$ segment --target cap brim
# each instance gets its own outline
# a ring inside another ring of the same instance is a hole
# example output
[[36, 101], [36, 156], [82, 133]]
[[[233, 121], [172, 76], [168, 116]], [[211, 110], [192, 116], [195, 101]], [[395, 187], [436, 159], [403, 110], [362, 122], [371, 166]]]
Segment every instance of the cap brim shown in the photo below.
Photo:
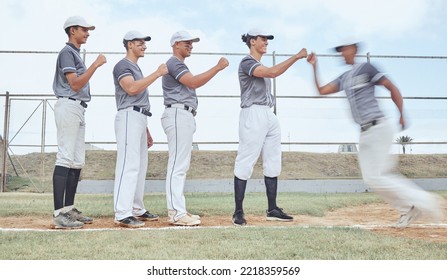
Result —
[[266, 35], [258, 34], [256, 35], [248, 34], [249, 36], [258, 37], [256, 36], [264, 37], [269, 40], [275, 39], [274, 38], [274, 36], [272, 35]]
[[151, 39], [151, 37], [149, 36], [148, 36], [141, 38], [136, 38], [132, 40], [139, 40], [150, 41]]
[[358, 46], [359, 43], [351, 43], [353, 44], [348, 44], [336, 46], [334, 49], [336, 52], [341, 52], [343, 47], [352, 46]]
[[196, 37], [189, 39], [184, 39], [180, 41], [184, 41], [199, 42], [200, 40], [200, 38]]

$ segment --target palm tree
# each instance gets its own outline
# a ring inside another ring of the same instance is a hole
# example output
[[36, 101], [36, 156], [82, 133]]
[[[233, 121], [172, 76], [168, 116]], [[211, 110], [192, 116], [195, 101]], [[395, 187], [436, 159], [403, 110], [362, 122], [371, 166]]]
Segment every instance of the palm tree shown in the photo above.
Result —
[[402, 145], [403, 153], [404, 155], [406, 151], [405, 146], [413, 141], [414, 139], [409, 136], [401, 136], [395, 139], [396, 142]]

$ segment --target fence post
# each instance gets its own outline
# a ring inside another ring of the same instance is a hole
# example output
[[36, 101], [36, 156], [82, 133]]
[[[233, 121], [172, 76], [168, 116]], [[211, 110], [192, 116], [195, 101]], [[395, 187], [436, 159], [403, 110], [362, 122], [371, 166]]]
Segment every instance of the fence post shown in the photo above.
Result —
[[[275, 111], [273, 111], [275, 115], [277, 114], [277, 110], [276, 95], [276, 78], [273, 78], [273, 95], [275, 99], [274, 110]], [[273, 62], [273, 66], [277, 65], [276, 64], [276, 53], [277, 52], [273, 51], [272, 58]]]
[[46, 135], [46, 124], [47, 106], [47, 99], [45, 99], [43, 101], [42, 116], [42, 120], [41, 139], [41, 154], [43, 154], [45, 153]]
[[9, 93], [10, 92], [6, 91], [5, 100], [5, 108], [4, 121], [3, 142], [2, 149], [1, 154], [2, 152], [1, 175], [1, 192], [6, 192], [6, 161], [8, 146], [9, 117], [9, 113], [10, 107], [9, 109], [10, 98]]
[[83, 56], [82, 56], [84, 64], [85, 64], [86, 58], [86, 49], [83, 49]]
[[367, 62], [370, 63], [370, 52], [367, 52], [366, 56], [367, 58]]

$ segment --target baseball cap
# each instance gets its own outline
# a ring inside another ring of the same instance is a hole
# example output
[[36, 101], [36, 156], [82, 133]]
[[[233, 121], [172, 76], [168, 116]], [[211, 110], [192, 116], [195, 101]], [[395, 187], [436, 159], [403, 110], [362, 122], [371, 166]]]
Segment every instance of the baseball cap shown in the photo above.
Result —
[[95, 26], [88, 24], [84, 18], [79, 16], [71, 16], [73, 17], [69, 17], [65, 22], [63, 28], [64, 30], [69, 27], [76, 26], [80, 26], [88, 29], [89, 30], [94, 30], [95, 28]]
[[199, 42], [200, 40], [200, 38], [198, 37], [194, 37], [188, 33], [189, 32], [182, 30], [184, 31], [178, 31], [173, 34], [170, 40], [171, 47], [172, 46], [177, 42], [186, 41]]
[[359, 39], [351, 37], [352, 38], [345, 38], [339, 41], [339, 42], [334, 48], [336, 52], [341, 52], [341, 49], [346, 46], [349, 46], [354, 45], [358, 47], [360, 44], [361, 43]]
[[149, 36], [145, 36], [141, 33], [138, 31], [133, 30], [128, 32], [124, 35], [124, 36], [123, 40], [127, 41], [131, 41], [136, 39], [140, 40], [149, 41], [151, 40], [151, 37]]
[[274, 39], [274, 36], [272, 35], [268, 35], [268, 33], [261, 29], [257, 28], [253, 28], [248, 31], [247, 35], [256, 37], [257, 36], [261, 36], [265, 37], [270, 40]]

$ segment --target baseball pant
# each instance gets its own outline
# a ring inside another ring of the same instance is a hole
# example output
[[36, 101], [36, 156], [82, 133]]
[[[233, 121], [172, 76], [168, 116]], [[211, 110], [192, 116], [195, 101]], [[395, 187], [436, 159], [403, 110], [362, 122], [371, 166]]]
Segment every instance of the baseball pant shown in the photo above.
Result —
[[147, 126], [147, 117], [139, 112], [133, 111], [133, 107], [121, 110], [117, 112], [115, 120], [115, 130], [117, 145], [117, 155], [115, 175], [114, 196], [114, 201], [115, 219], [120, 220], [130, 216], [139, 216], [146, 212], [143, 200], [144, 198], [144, 191], [148, 160], [147, 134], [146, 130]]
[[56, 103], [54, 109], [55, 119], [57, 131], [57, 138], [58, 152], [57, 152], [55, 165], [75, 169], [82, 169], [85, 163], [85, 108], [80, 105], [79, 103], [67, 98], [59, 98]]
[[239, 144], [237, 156], [235, 162], [234, 173], [236, 177], [242, 180], [248, 180], [251, 176], [255, 165], [261, 153], [263, 161], [263, 172], [266, 177], [276, 177], [280, 175], [281, 171], [281, 132], [279, 122], [276, 116], [268, 106], [257, 105], [253, 105], [247, 108], [243, 108], [240, 113], [239, 126]]
[[401, 214], [407, 213], [413, 205], [431, 218], [439, 219], [442, 212], [440, 208], [440, 201], [435, 194], [426, 191], [422, 189], [410, 180], [395, 171], [396, 161], [395, 157], [389, 153], [393, 139], [393, 131], [392, 127], [387, 120], [383, 119], [379, 124], [371, 127], [366, 131], [361, 133], [359, 144], [359, 161], [362, 174], [365, 183], [372, 187], [374, 191]]
[[168, 210], [172, 210], [177, 211], [173, 219], [177, 219], [181, 218], [187, 214], [186, 205], [184, 194], [184, 189], [187, 171], [189, 170], [190, 165], [193, 135], [196, 130], [196, 125], [194, 117], [190, 112], [180, 108], [173, 108], [166, 108], [161, 119], [163, 129], [167, 137], [169, 153], [169, 158], [167, 167], [166, 184], [166, 192], [167, 206]]

